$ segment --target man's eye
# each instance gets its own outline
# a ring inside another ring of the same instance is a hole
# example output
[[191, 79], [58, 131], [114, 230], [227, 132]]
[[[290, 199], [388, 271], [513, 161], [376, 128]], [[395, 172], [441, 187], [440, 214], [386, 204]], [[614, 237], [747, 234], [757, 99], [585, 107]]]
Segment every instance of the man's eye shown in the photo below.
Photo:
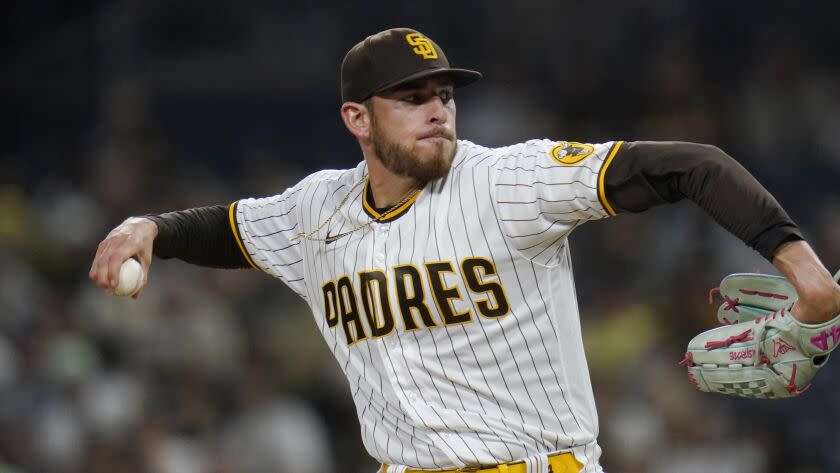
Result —
[[419, 98], [418, 95], [414, 94], [410, 94], [412, 95], [405, 96], [403, 100], [410, 103], [417, 103], [419, 102]]
[[447, 103], [452, 100], [454, 94], [450, 91], [444, 91], [439, 94], [439, 96], [444, 103]]

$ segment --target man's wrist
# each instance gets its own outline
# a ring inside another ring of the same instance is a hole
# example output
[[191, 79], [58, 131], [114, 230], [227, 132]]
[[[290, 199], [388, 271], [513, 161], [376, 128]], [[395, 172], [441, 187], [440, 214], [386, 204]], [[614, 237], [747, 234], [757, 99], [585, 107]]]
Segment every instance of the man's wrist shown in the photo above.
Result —
[[126, 220], [126, 223], [134, 225], [139, 227], [143, 229], [143, 231], [147, 232], [151, 235], [152, 239], [156, 238], [159, 232], [159, 228], [157, 224], [153, 219], [146, 216], [140, 216], [138, 217], [131, 217]]
[[806, 241], [792, 241], [781, 244], [774, 253], [773, 263], [793, 285], [799, 297], [799, 301], [794, 307], [794, 314], [800, 321], [808, 323], [816, 323], [828, 320], [840, 313], [840, 288]]

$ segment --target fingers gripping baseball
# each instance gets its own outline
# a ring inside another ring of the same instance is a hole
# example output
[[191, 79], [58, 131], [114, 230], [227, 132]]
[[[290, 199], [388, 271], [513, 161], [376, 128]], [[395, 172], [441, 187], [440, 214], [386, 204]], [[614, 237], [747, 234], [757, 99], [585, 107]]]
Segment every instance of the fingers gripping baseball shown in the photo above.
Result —
[[137, 299], [147, 283], [149, 268], [151, 264], [153, 243], [157, 230], [156, 224], [150, 220], [143, 218], [131, 217], [112, 230], [99, 245], [91, 267], [89, 275], [90, 279], [110, 294], [115, 294], [120, 278], [120, 270], [124, 262], [131, 258], [137, 259], [142, 269], [143, 277], [138, 289], [131, 296]]

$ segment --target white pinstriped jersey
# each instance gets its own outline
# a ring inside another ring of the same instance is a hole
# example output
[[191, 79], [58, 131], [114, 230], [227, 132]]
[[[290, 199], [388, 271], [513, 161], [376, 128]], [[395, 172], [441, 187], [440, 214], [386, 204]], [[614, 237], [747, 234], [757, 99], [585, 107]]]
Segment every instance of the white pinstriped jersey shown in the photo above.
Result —
[[[432, 470], [527, 460], [531, 471], [546, 471], [538, 467], [547, 453], [572, 450], [585, 472], [600, 472], [596, 412], [583, 346], [567, 236], [578, 224], [614, 213], [603, 193], [603, 173], [622, 143], [586, 144], [537, 140], [493, 150], [460, 139], [451, 171], [446, 177], [429, 183], [416, 197], [372, 225], [332, 242], [291, 239], [300, 231], [312, 231], [325, 221], [357, 182], [366, 179], [367, 165], [363, 162], [353, 169], [317, 171], [280, 195], [259, 199], [245, 199], [231, 205], [231, 221], [247, 256], [256, 267], [282, 280], [309, 303], [320, 331], [348, 379], [360, 422], [363, 441], [370, 454], [396, 472], [408, 467]], [[356, 188], [319, 236], [334, 235], [356, 228], [379, 216], [365, 185]]]

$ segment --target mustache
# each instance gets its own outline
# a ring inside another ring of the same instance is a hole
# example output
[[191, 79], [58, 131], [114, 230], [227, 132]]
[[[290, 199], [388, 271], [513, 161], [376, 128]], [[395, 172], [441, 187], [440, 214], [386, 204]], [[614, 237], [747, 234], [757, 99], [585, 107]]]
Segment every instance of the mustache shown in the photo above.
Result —
[[447, 128], [441, 126], [437, 126], [428, 132], [417, 138], [419, 139], [423, 139], [435, 137], [439, 137], [447, 139], [451, 141], [455, 140], [455, 133]]

